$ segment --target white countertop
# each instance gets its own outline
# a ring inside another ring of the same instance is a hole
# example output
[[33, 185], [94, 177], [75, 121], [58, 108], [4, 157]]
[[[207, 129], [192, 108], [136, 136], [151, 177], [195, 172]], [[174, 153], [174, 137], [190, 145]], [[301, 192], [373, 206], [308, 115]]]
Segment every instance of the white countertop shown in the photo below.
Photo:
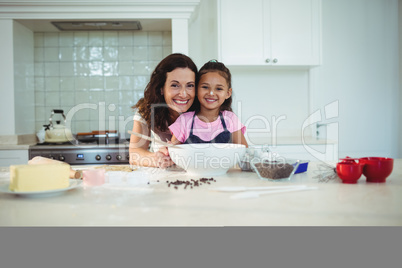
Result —
[[[243, 172], [239, 169], [231, 169], [225, 176], [215, 177], [216, 182], [198, 187], [184, 189], [182, 184], [178, 190], [167, 186], [166, 180], [171, 181], [189, 179], [184, 173], [154, 169], [141, 169], [130, 173], [118, 172], [109, 172], [109, 182], [101, 186], [90, 187], [82, 186], [65, 192], [59, 196], [49, 197], [28, 198], [10, 194], [0, 193], [0, 226], [402, 226], [402, 159], [395, 159], [393, 172], [388, 178], [386, 183], [378, 184], [367, 183], [363, 174], [356, 185], [344, 184], [338, 179], [327, 182], [320, 182], [315, 178], [318, 162], [310, 162], [307, 173], [296, 174], [290, 182], [273, 182], [260, 180], [254, 172]], [[254, 199], [231, 199], [233, 193], [217, 192], [210, 189], [223, 186], [258, 186], [303, 185], [319, 187], [315, 190], [263, 195]], [[8, 168], [2, 168], [0, 174], [0, 184], [8, 183]]]

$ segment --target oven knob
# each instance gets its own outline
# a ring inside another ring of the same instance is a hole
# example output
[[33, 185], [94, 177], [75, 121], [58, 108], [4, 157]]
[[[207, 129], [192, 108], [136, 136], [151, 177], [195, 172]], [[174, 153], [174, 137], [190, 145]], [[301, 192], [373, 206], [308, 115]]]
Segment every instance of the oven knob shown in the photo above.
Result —
[[109, 155], [107, 155], [106, 158], [107, 160], [111, 160], [113, 158]]
[[100, 159], [101, 161], [101, 156], [100, 155], [96, 155], [95, 159], [99, 161]]
[[126, 157], [127, 160], [130, 160], [130, 156], [128, 154]]
[[117, 155], [116, 158], [118, 160], [122, 160], [122, 156], [121, 155]]
[[54, 158], [51, 154], [49, 157], [50, 159], [54, 159]]
[[65, 157], [63, 156], [59, 156], [58, 160], [59, 159], [61, 161], [65, 161]]

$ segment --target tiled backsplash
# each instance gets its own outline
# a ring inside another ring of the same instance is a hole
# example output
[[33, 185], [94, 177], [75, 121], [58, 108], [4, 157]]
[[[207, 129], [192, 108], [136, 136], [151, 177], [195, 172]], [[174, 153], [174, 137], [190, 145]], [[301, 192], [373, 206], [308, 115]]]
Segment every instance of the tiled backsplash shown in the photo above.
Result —
[[172, 52], [171, 41], [171, 32], [90, 31], [88, 32], [47, 32], [34, 34], [35, 106], [35, 114], [36, 131], [40, 130], [44, 124], [48, 124], [52, 109], [63, 109], [66, 116], [71, 118], [71, 128], [73, 133], [107, 129], [114, 129], [123, 132], [132, 128], [132, 120], [133, 112], [131, 108], [143, 95], [145, 87], [149, 80], [150, 74], [158, 63], [166, 56]]

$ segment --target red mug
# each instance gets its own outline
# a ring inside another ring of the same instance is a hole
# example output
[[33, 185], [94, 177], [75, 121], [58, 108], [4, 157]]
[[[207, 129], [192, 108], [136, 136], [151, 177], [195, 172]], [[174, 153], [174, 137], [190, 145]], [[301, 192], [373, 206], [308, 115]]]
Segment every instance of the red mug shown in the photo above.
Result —
[[347, 160], [349, 161], [344, 161], [337, 163], [336, 170], [338, 176], [342, 181], [344, 183], [353, 184], [357, 183], [358, 180], [361, 176], [363, 172], [363, 165], [359, 160], [359, 164], [353, 160]]
[[394, 162], [392, 158], [382, 157], [363, 157], [365, 158], [360, 158], [360, 161], [364, 164], [363, 173], [366, 178], [367, 182], [385, 183], [387, 177], [392, 173], [393, 167], [393, 162]]

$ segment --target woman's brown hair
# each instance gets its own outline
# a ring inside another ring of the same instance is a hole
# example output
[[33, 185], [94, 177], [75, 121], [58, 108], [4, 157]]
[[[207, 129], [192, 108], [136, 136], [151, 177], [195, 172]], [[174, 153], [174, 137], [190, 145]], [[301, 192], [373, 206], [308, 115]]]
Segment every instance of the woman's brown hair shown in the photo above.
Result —
[[[156, 67], [151, 76], [150, 81], [146, 87], [144, 93], [144, 97], [139, 100], [132, 108], [138, 108], [138, 111], [145, 120], [151, 129], [151, 122], [159, 130], [163, 132], [168, 129], [169, 119], [169, 110], [161, 90], [165, 84], [168, 72], [171, 72], [177, 68], [188, 68], [192, 70], [197, 78], [198, 71], [195, 63], [186, 55], [178, 53], [174, 53], [164, 58]], [[192, 106], [190, 107], [189, 111], [193, 111], [198, 105], [198, 100], [196, 97]], [[151, 121], [153, 117], [154, 122]]]
[[[229, 69], [221, 62], [219, 62], [215, 60], [210, 60], [210, 61], [204, 64], [199, 71], [196, 83], [198, 88], [198, 86], [199, 82], [202, 76], [203, 75], [209, 72], [216, 72], [220, 74], [226, 80], [228, 87], [228, 88], [232, 88], [231, 81], [231, 74]], [[229, 98], [225, 100], [223, 104], [221, 105], [220, 110], [221, 111], [227, 110], [228, 111], [232, 111], [231, 105], [232, 103], [232, 96], [229, 97]]]

